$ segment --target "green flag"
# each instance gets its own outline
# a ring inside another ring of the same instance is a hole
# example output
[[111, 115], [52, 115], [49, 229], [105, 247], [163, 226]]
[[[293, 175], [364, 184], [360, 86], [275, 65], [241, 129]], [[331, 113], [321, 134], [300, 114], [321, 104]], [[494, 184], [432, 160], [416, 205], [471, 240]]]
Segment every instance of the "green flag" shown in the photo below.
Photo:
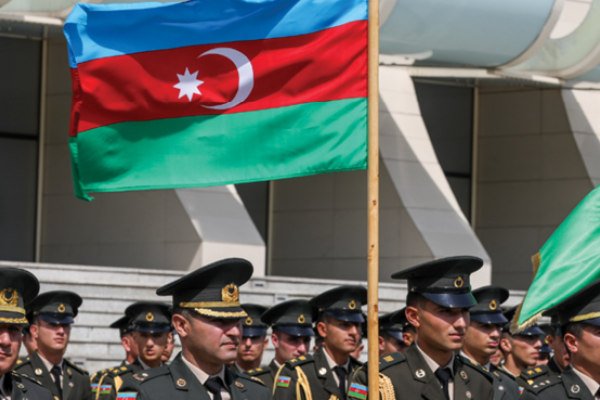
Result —
[[534, 279], [512, 321], [511, 332], [517, 332], [530, 326], [541, 318], [543, 312], [574, 294], [590, 283], [600, 278], [600, 185], [589, 193], [556, 230], [540, 250], [533, 258], [534, 270]]

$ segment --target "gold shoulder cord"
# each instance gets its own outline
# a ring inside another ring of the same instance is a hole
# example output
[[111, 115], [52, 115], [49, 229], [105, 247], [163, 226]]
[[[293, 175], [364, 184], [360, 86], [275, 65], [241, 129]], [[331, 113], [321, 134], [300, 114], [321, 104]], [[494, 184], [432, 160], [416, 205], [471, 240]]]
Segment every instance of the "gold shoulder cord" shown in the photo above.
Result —
[[102, 384], [104, 379], [108, 374], [109, 373], [105, 373], [100, 379], [98, 383], [98, 386], [97, 391], [95, 396], [95, 400], [98, 400], [100, 395], [101, 390], [100, 392], [101, 383]]
[[123, 379], [118, 376], [115, 376], [114, 379], [114, 387], [118, 394], [118, 392], [123, 383]]
[[390, 378], [380, 373], [379, 376], [379, 388], [382, 400], [396, 400], [393, 385]]
[[305, 394], [305, 400], [313, 400], [309, 382], [307, 377], [299, 366], [295, 368], [298, 376], [298, 381], [296, 387], [296, 400], [302, 400], [301, 392], [301, 388]]
[[329, 399], [327, 400], [338, 400], [340, 399], [336, 396], [332, 394], [331, 394]]
[[275, 377], [272, 389], [272, 396], [274, 396], [276, 387], [277, 387], [277, 382], [279, 377], [282, 370], [285, 366], [285, 362], [278, 370]]

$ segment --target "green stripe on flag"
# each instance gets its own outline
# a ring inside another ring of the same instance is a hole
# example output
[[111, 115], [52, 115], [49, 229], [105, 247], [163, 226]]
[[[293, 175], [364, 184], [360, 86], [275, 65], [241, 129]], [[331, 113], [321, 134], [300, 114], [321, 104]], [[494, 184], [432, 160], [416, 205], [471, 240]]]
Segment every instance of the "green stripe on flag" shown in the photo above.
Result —
[[86, 197], [81, 193], [209, 186], [287, 178], [331, 172], [364, 169], [367, 165], [367, 99], [359, 98], [320, 103], [310, 103], [252, 112], [121, 123], [86, 131], [71, 139], [71, 151], [77, 197]]

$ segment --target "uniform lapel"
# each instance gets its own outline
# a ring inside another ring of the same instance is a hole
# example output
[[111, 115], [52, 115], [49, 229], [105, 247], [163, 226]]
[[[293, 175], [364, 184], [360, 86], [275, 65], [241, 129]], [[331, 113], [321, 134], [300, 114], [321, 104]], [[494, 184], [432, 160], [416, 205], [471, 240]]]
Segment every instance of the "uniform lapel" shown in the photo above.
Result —
[[[454, 384], [454, 400], [468, 400], [472, 398], [472, 394], [469, 389], [468, 384], [470, 378], [466, 371], [462, 369], [462, 365], [459, 363], [457, 358], [455, 358], [454, 365], [454, 378], [453, 376]], [[470, 371], [472, 373], [476, 373], [471, 371]]]
[[571, 399], [590, 400], [594, 400], [594, 394], [591, 393], [583, 381], [579, 377], [573, 369], [573, 367], [569, 365], [563, 370], [562, 375], [562, 383], [567, 394]]
[[505, 396], [506, 390], [500, 390], [500, 387], [504, 386], [503, 385], [503, 374], [498, 372], [496, 367], [492, 365], [491, 368], [491, 372], [493, 375], [494, 383], [494, 400], [501, 400]]
[[[327, 362], [324, 345], [322, 346], [314, 353], [313, 357], [315, 361], [315, 366], [318, 378], [323, 382], [322, 386], [328, 393], [332, 394], [341, 399], [341, 394], [338, 386], [333, 375], [333, 372], [330, 368]], [[325, 372], [324, 374], [321, 372]]]
[[24, 399], [24, 396], [27, 390], [27, 389], [23, 384], [19, 384], [21, 378], [17, 378], [11, 373], [7, 373], [5, 376], [5, 385], [10, 385], [11, 400], [20, 400]]
[[30, 360], [34, 373], [34, 377], [41, 382], [43, 386], [51, 391], [52, 395], [56, 398], [60, 398], [57, 387], [49, 372], [40, 357], [36, 349], [36, 351], [30, 355]]
[[408, 364], [409, 369], [414, 380], [422, 384], [421, 394], [423, 398], [431, 400], [445, 400], [444, 394], [437, 379], [425, 361], [416, 345], [413, 345], [406, 351], [404, 355]]
[[180, 352], [168, 367], [171, 373], [174, 387], [178, 390], [186, 393], [185, 398], [192, 400], [210, 400], [208, 393], [204, 386], [199, 381], [190, 369], [185, 365]]

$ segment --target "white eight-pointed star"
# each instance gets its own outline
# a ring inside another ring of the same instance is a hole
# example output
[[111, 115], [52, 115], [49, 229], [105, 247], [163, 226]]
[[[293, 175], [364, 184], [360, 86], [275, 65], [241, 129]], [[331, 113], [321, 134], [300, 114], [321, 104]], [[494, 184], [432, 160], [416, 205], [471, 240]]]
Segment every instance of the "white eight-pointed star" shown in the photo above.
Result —
[[194, 94], [202, 95], [197, 87], [205, 82], [196, 79], [198, 71], [192, 74], [191, 75], [187, 67], [184, 74], [184, 75], [177, 74], [179, 81], [179, 83], [173, 86], [181, 91], [178, 98], [182, 98], [183, 96], [187, 96], [189, 101], [191, 102]]

